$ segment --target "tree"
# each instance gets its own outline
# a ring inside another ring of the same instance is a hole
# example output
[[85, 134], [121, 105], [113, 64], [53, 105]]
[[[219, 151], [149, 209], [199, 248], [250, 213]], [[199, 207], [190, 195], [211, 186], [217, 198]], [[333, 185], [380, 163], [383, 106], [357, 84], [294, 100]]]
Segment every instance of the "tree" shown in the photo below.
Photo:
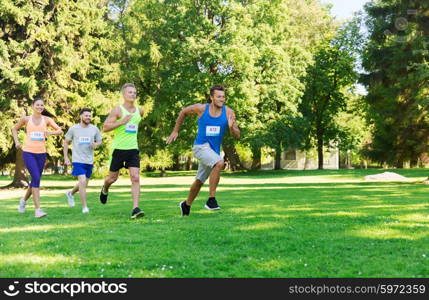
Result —
[[339, 113], [346, 109], [347, 98], [345, 94], [346, 89], [352, 87], [358, 78], [355, 69], [355, 65], [357, 57], [357, 46], [361, 44], [359, 32], [359, 28], [356, 23], [351, 22], [338, 29], [334, 38], [327, 38], [314, 57], [314, 64], [309, 67], [305, 81], [305, 91], [300, 106], [300, 110], [307, 121], [309, 125], [309, 133], [306, 145], [306, 149], [312, 146], [313, 140], [316, 145], [318, 156], [318, 168], [323, 170], [323, 150], [324, 146], [333, 146], [332, 143], [339, 139], [340, 130], [335, 120]]
[[[297, 104], [304, 88], [300, 81], [312, 56], [312, 49], [330, 22], [328, 15], [316, 2], [309, 2], [285, 0], [267, 1], [208, 1], [178, 0], [166, 1], [143, 0], [129, 2], [125, 14], [121, 14], [117, 22], [118, 37], [122, 34], [128, 53], [122, 67], [123, 79], [137, 82], [143, 100], [153, 102], [153, 111], [144, 122], [144, 130], [140, 131], [142, 146], [151, 153], [165, 145], [165, 141], [181, 108], [197, 102], [206, 102], [210, 85], [221, 83], [228, 87], [227, 104], [235, 110], [244, 141], [257, 151], [259, 146], [257, 132], [262, 131], [271, 122], [281, 122], [285, 118], [297, 115]], [[176, 156], [192, 143], [196, 129], [193, 122], [187, 121], [182, 127], [180, 140], [170, 148]], [[227, 138], [222, 146], [233, 168], [241, 168], [232, 140]]]
[[154, 155], [150, 158], [149, 166], [155, 169], [155, 170], [159, 170], [161, 171], [160, 175], [161, 177], [165, 176], [165, 169], [171, 167], [173, 164], [173, 158], [171, 153], [164, 149], [165, 150], [157, 150]]
[[412, 165], [416, 165], [419, 156], [428, 152], [429, 132], [428, 106], [427, 96], [429, 92], [429, 48], [427, 40], [429, 33], [429, 2], [422, 0], [409, 1], [401, 0], [383, 0], [375, 2], [370, 2], [364, 6], [367, 13], [366, 24], [368, 28], [368, 39], [363, 52], [363, 65], [366, 72], [362, 77], [362, 82], [366, 85], [368, 92], [366, 99], [368, 106], [368, 118], [373, 125], [372, 142], [368, 145], [366, 153], [372, 160], [402, 168], [405, 162], [409, 161]]
[[356, 95], [354, 90], [353, 93], [347, 92], [345, 94], [346, 100], [346, 109], [340, 112], [335, 120], [339, 129], [338, 146], [340, 153], [340, 161], [344, 161], [345, 168], [351, 168], [353, 164], [362, 164], [362, 162], [366, 160], [364, 150], [366, 146], [371, 140], [371, 125], [367, 123], [365, 112], [365, 95]]
[[[37, 95], [42, 97], [48, 110], [56, 115], [56, 121], [64, 130], [77, 121], [78, 111], [85, 106], [90, 106], [100, 113], [111, 101], [101, 94], [101, 90], [105, 89], [115, 83], [116, 79], [112, 75], [117, 65], [111, 63], [110, 50], [112, 46], [109, 38], [110, 32], [106, 17], [106, 1], [69, 1], [65, 0], [51, 1], [20, 1], [2, 0], [0, 7], [0, 114], [2, 121], [0, 135], [0, 150], [7, 152], [13, 148], [10, 129], [12, 125], [21, 115], [29, 113], [29, 100]], [[49, 138], [47, 147], [52, 162], [58, 167], [62, 143], [60, 138]], [[22, 156], [17, 150], [16, 163], [17, 168], [12, 186], [17, 187], [21, 186], [23, 170]], [[96, 116], [95, 124], [101, 120]]]

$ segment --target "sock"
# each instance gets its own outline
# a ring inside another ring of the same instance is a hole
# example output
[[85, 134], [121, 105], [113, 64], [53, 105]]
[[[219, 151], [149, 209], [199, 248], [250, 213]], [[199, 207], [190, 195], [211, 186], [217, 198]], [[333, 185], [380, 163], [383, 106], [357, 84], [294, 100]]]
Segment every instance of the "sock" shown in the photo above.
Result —
[[209, 197], [208, 200], [215, 200], [215, 197]]

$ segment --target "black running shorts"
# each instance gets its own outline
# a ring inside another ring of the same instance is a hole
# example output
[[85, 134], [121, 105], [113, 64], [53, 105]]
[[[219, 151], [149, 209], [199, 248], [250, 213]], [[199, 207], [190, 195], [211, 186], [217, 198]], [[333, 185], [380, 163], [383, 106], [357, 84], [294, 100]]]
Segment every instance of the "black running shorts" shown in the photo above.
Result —
[[112, 158], [109, 170], [113, 172], [117, 172], [118, 171], [122, 168], [126, 168], [133, 167], [140, 168], [140, 161], [139, 152], [137, 149], [125, 150], [115, 149], [112, 154]]

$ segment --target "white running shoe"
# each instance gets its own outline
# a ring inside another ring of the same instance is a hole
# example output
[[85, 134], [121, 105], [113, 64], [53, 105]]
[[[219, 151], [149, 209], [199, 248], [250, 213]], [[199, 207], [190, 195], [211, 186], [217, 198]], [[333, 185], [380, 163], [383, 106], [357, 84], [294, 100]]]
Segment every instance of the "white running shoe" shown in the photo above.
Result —
[[84, 213], [89, 213], [89, 208], [87, 207], [83, 207], [82, 212], [82, 213], [86, 214]]
[[25, 213], [26, 202], [22, 197], [19, 202], [18, 212], [21, 213]]
[[43, 210], [39, 209], [36, 209], [35, 213], [35, 217], [37, 218], [41, 218], [47, 216], [47, 212], [46, 214]]
[[65, 194], [67, 198], [69, 206], [72, 207], [74, 207], [75, 206], [74, 197], [71, 193], [70, 191], [66, 191]]

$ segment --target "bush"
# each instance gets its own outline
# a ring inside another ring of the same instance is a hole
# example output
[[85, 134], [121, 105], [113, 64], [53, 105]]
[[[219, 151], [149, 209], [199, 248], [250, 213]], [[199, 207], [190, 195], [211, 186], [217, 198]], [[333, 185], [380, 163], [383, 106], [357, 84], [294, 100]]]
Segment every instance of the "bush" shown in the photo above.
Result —
[[149, 160], [149, 166], [155, 169], [156, 170], [161, 170], [161, 176], [164, 176], [165, 172], [165, 169], [171, 167], [173, 164], [173, 154], [171, 153], [167, 150], [156, 150], [155, 155], [151, 156]]

